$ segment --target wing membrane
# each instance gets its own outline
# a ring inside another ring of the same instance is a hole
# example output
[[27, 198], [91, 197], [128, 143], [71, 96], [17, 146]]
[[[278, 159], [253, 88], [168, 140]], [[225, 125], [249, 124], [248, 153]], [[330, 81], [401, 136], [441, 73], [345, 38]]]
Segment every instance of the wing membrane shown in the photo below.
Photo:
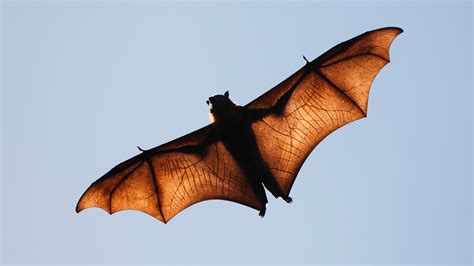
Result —
[[389, 48], [395, 37], [403, 31], [398, 28], [384, 28], [378, 30], [367, 32], [346, 42], [339, 44], [299, 70], [277, 86], [246, 106], [249, 110], [275, 110], [271, 112], [266, 112], [265, 116], [255, 121], [252, 126], [257, 137], [257, 143], [264, 159], [267, 163], [280, 186], [281, 190], [288, 195], [300, 168], [311, 151], [330, 133], [348, 123], [357, 120], [366, 116], [369, 91], [374, 78], [384, 65], [389, 62]]
[[255, 209], [260, 210], [263, 206], [254, 193], [247, 180], [228, 152], [220, 141], [205, 142], [206, 136], [210, 131], [210, 126], [181, 138], [143, 153], [115, 167], [91, 185], [81, 198], [76, 208], [77, 212], [90, 207], [97, 207], [103, 209], [111, 214], [123, 210], [138, 210], [146, 213], [166, 223], [179, 212], [196, 203], [207, 200], [216, 199], [226, 200], [240, 203]]

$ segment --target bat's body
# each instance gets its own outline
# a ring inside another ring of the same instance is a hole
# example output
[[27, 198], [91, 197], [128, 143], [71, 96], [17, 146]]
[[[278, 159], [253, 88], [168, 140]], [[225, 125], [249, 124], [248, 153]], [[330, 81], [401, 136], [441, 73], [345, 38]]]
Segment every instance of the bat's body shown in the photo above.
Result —
[[366, 117], [369, 91], [373, 80], [382, 67], [389, 62], [389, 48], [395, 37], [403, 31], [399, 28], [391, 27], [367, 32], [348, 41], [341, 43], [306, 65], [282, 82], [247, 105], [239, 106], [230, 101], [228, 92], [210, 97], [208, 102], [213, 120], [211, 124], [175, 140], [148, 150], [116, 166], [91, 185], [79, 200], [76, 208], [77, 212], [90, 207], [99, 207], [110, 213], [128, 209], [140, 210], [164, 222], [168, 221], [182, 210], [194, 204], [205, 200], [218, 199], [233, 201], [259, 210], [262, 217], [265, 213], [267, 201], [264, 185], [275, 197], [282, 197], [285, 201], [290, 202], [289, 192], [303, 163], [310, 153], [328, 134], [350, 122]]
[[289, 203], [293, 200], [282, 192], [279, 187], [276, 179], [262, 157], [261, 153], [258, 147], [255, 135], [251, 126], [252, 123], [255, 118], [255, 114], [248, 111], [245, 107], [235, 105], [229, 98], [228, 91], [223, 95], [216, 95], [208, 99], [208, 104], [212, 102], [212, 106], [216, 105], [216, 107], [211, 108], [210, 112], [213, 117], [212, 130], [211, 134], [221, 141], [237, 164], [241, 171], [245, 173], [247, 180], [256, 196], [264, 203], [263, 207], [260, 211], [260, 216], [264, 217], [266, 208], [265, 206], [268, 201], [266, 195], [263, 185], [276, 197], [281, 197]]

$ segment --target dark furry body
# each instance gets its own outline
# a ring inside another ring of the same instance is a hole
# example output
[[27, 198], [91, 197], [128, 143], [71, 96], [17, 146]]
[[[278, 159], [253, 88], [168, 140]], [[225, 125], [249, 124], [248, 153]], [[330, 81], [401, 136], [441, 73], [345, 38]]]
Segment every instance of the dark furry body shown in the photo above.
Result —
[[[238, 106], [233, 106], [226, 111], [226, 118], [220, 118], [218, 116], [213, 124], [216, 137], [223, 142], [224, 145], [245, 175], [254, 192], [264, 205], [268, 202], [264, 186], [277, 198], [281, 196], [286, 202], [291, 202], [291, 198], [283, 194], [277, 183], [275, 178], [266, 163], [263, 159], [257, 144], [255, 135], [251, 127], [251, 117], [244, 107]], [[265, 214], [265, 206], [260, 212], [261, 217]]]

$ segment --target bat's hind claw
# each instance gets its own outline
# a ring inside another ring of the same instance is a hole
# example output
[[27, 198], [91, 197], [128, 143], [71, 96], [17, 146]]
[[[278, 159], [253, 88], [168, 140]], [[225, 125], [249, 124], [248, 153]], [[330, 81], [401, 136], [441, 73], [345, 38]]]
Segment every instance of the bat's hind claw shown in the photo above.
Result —
[[266, 212], [266, 208], [261, 210], [260, 209], [259, 215], [262, 219], [264, 217]]
[[292, 198], [288, 196], [289, 197], [282, 198], [288, 203], [292, 203], [293, 201], [293, 199]]

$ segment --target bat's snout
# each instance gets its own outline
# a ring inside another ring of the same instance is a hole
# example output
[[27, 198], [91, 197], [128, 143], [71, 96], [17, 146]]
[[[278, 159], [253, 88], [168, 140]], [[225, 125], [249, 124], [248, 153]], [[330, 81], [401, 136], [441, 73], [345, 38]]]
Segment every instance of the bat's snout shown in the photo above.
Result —
[[214, 99], [213, 98], [215, 97], [209, 97], [207, 101], [205, 102], [209, 105], [214, 103]]

